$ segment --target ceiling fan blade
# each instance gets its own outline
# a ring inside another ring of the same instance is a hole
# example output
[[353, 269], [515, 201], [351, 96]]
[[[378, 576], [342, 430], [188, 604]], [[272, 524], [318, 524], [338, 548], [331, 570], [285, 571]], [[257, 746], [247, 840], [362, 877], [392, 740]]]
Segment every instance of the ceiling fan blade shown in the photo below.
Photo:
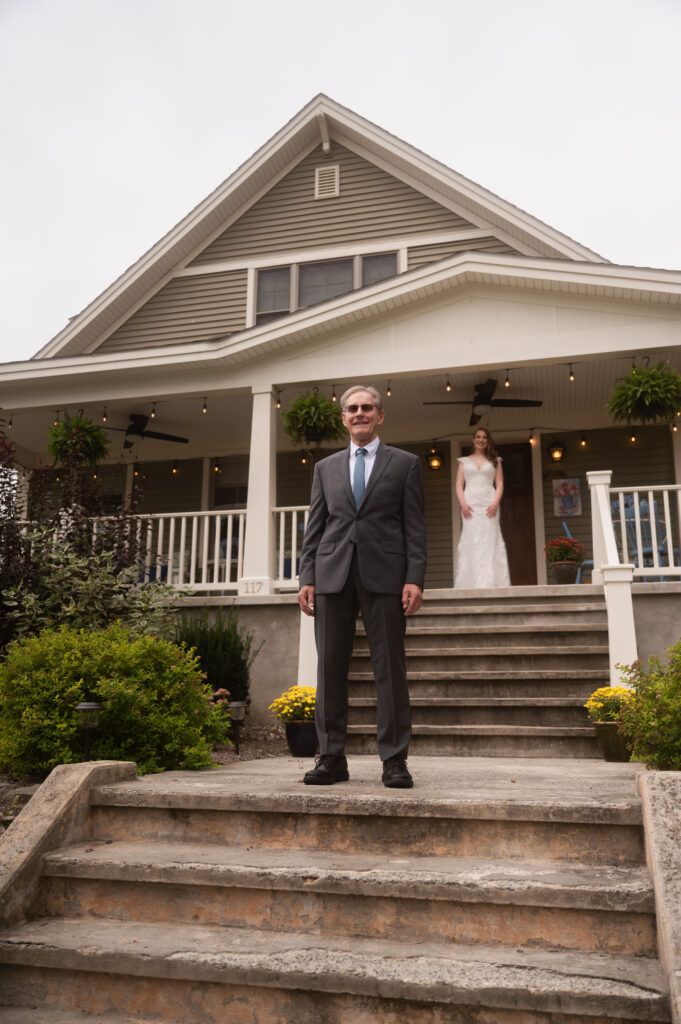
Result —
[[440, 400], [438, 401], [425, 401], [421, 403], [424, 405], [462, 405], [471, 406], [471, 401], [453, 400]]
[[541, 400], [509, 399], [491, 399], [489, 404], [495, 407], [517, 408], [524, 407], [538, 407], [543, 404]]
[[489, 377], [485, 382], [475, 385], [475, 393], [474, 404], [489, 404], [492, 397], [496, 389], [497, 384], [497, 380]]
[[141, 437], [163, 440], [178, 443], [189, 443], [189, 439], [175, 435], [173, 435], [155, 431], [144, 430]]

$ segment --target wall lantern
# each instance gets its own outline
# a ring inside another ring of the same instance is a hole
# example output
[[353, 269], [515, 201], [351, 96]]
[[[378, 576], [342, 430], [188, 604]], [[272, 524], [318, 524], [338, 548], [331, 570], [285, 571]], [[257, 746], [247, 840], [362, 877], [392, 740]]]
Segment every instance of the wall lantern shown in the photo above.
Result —
[[430, 469], [435, 471], [441, 469], [443, 464], [443, 457], [441, 451], [433, 445], [429, 448], [427, 456], [427, 463]]
[[551, 444], [548, 449], [552, 462], [558, 463], [563, 460], [564, 452], [564, 446], [561, 444]]

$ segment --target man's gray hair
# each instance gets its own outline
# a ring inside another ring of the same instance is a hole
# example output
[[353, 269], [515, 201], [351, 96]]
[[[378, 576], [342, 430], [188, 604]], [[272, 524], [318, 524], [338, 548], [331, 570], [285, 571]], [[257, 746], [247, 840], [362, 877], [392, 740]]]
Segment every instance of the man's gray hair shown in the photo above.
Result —
[[382, 411], [382, 398], [380, 392], [372, 386], [366, 385], [353, 385], [342, 394], [341, 399], [341, 410], [345, 411], [348, 399], [354, 393], [360, 391], [368, 392], [372, 397], [377, 410]]

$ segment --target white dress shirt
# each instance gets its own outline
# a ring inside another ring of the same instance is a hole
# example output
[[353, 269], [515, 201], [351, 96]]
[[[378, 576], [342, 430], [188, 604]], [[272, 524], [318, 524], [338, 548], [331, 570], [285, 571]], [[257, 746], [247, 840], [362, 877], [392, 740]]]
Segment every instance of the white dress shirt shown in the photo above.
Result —
[[[365, 487], [366, 489], [375, 460], [376, 453], [379, 445], [379, 438], [377, 437], [364, 446], [364, 473]], [[350, 484], [352, 488], [356, 455], [359, 446], [351, 441], [350, 447], [349, 464]]]

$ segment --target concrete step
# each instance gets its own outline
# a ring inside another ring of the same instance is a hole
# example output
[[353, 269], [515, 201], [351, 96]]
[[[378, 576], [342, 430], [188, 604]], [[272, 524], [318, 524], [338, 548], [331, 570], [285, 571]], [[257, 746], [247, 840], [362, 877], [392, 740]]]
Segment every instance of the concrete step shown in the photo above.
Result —
[[[506, 725], [564, 727], [589, 727], [589, 720], [581, 698], [553, 698], [531, 697], [526, 698], [426, 697], [417, 696], [410, 699], [412, 724], [417, 725]], [[376, 724], [376, 711], [377, 703], [375, 697], [351, 697], [349, 701], [349, 722], [354, 725]]]
[[[609, 684], [608, 668], [566, 668], [547, 670], [538, 669], [500, 668], [482, 670], [460, 668], [458, 660], [451, 660], [455, 668], [433, 671], [411, 669], [408, 673], [410, 699], [448, 697], [493, 698], [520, 697], [535, 698], [544, 697], [549, 698], [572, 697], [584, 703], [595, 689]], [[349, 674], [349, 695], [354, 698], [365, 698], [375, 695], [374, 677], [369, 664], [364, 663], [364, 671], [354, 671]]]
[[[524, 757], [533, 758], [587, 758], [600, 759], [602, 754], [595, 737], [593, 728], [505, 725], [441, 725], [429, 724], [413, 724], [410, 750], [413, 754], [436, 756]], [[376, 726], [369, 724], [348, 724], [346, 749], [350, 753], [369, 754], [376, 750]]]
[[[461, 649], [470, 647], [473, 640], [477, 651], [513, 647], [555, 647], [561, 650], [573, 646], [598, 646], [607, 648], [607, 626], [593, 623], [581, 624], [567, 624], [546, 625], [508, 625], [471, 627], [459, 625], [427, 626], [415, 626], [408, 629], [405, 635], [405, 645], [408, 653], [423, 648], [436, 647], [450, 649], [457, 655]], [[368, 652], [368, 642], [365, 633], [357, 633], [354, 648], [356, 652]]]
[[640, 803], [633, 782], [640, 766], [576, 761], [566, 773], [559, 760], [531, 761], [525, 757], [494, 761], [481, 757], [437, 758], [410, 756], [409, 764], [416, 781], [414, 790], [387, 790], [381, 785], [380, 763], [374, 749], [370, 757], [350, 757], [350, 782], [331, 787], [306, 787], [299, 784], [310, 760], [277, 759], [276, 763], [249, 762], [227, 771], [167, 773], [94, 790], [91, 799], [92, 837], [95, 841], [226, 843], [259, 849], [351, 852], [364, 855], [477, 857], [485, 859], [570, 861], [588, 864], [643, 865], [644, 859]]
[[93, 1016], [116, 1007], [122, 1013], [136, 1012], [168, 1021], [196, 1021], [198, 1006], [203, 1024], [290, 1021], [311, 1024], [327, 1022], [393, 1024], [397, 1020], [423, 1024], [479, 1020], [498, 1019], [531, 1024], [548, 1021], [581, 1024], [657, 1021], [669, 1022], [669, 1009], [657, 960], [638, 957], [523, 950], [430, 941], [409, 945], [384, 939], [326, 936], [321, 945], [319, 936], [242, 928], [139, 922], [69, 919], [37, 919], [0, 935], [0, 997], [6, 1005], [49, 1005], [53, 1010], [77, 1010]]
[[70, 847], [45, 856], [41, 891], [35, 912], [40, 916], [104, 918], [207, 925], [231, 925], [320, 935], [378, 937], [411, 943], [428, 941], [435, 933], [443, 941], [628, 954], [651, 957], [657, 955], [652, 883], [645, 868], [617, 868], [541, 862], [512, 862], [429, 856], [406, 856], [398, 858], [324, 851], [274, 850], [180, 843], [113, 843]]
[[408, 631], [412, 625], [438, 626], [447, 623], [465, 625], [475, 628], [482, 625], [509, 624], [517, 622], [539, 626], [558, 622], [607, 624], [607, 615], [604, 602], [548, 602], [506, 603], [490, 602], [485, 604], [465, 603], [458, 605], [446, 603], [436, 604], [426, 599], [419, 612], [408, 626]]
[[[514, 671], [535, 670], [555, 671], [572, 668], [599, 668], [604, 671], [608, 665], [608, 646], [603, 644], [539, 645], [529, 645], [517, 644], [483, 648], [467, 645], [454, 650], [440, 645], [414, 649], [406, 648], [407, 672], [438, 671], [449, 671], [455, 666], [458, 671], [478, 672], [499, 670], [503, 667], [510, 668]], [[372, 663], [368, 651], [354, 648], [349, 668], [352, 673], [366, 671]]]

